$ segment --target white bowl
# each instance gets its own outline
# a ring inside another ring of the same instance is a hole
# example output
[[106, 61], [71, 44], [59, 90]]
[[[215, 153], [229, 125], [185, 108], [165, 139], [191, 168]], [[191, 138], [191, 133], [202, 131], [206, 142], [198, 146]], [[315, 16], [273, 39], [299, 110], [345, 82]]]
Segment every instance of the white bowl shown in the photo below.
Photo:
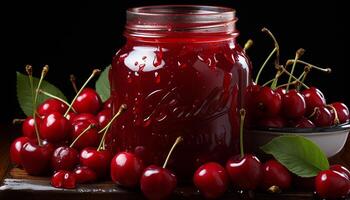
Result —
[[255, 130], [245, 130], [244, 140], [246, 144], [250, 149], [251, 151], [256, 152], [260, 151], [260, 147], [272, 140], [273, 138], [284, 135], [298, 135], [303, 136], [313, 141], [320, 146], [320, 148], [326, 153], [327, 157], [331, 157], [335, 155], [342, 150], [346, 142], [350, 129], [350, 122], [345, 124], [339, 125], [331, 127], [321, 128], [323, 127], [311, 128], [270, 128]]

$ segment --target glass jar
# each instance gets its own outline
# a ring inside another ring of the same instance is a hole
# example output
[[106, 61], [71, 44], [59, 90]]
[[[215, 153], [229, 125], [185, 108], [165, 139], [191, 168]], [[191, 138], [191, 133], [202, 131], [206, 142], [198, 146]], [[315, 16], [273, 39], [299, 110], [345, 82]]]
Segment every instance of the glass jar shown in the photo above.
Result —
[[127, 12], [127, 21], [125, 33], [126, 43], [115, 55], [110, 72], [111, 96], [113, 103], [113, 110], [115, 114], [121, 104], [127, 104], [128, 110], [113, 124], [111, 133], [107, 138], [106, 145], [115, 151], [125, 150], [134, 152], [142, 158], [149, 164], [162, 164], [178, 135], [183, 137], [183, 142], [177, 146], [168, 163], [168, 168], [172, 169], [180, 176], [185, 176], [189, 177], [198, 166], [209, 161], [225, 162], [228, 156], [238, 153], [239, 141], [239, 110], [244, 104], [244, 90], [251, 81], [250, 76], [251, 66], [247, 57], [236, 41], [238, 34], [235, 25], [237, 20], [234, 9], [229, 8], [212, 6], [174, 5], [131, 8]]

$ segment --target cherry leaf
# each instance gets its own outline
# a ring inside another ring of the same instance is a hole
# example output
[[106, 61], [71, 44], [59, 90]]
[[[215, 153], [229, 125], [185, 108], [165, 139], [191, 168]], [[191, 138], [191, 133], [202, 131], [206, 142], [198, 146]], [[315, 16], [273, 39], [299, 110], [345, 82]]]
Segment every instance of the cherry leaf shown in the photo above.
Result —
[[111, 65], [110, 65], [106, 67], [100, 75], [98, 79], [95, 84], [95, 87], [97, 92], [100, 96], [102, 100], [102, 101], [106, 101], [110, 96], [110, 89], [109, 76], [108, 78], [109, 71], [111, 67]]

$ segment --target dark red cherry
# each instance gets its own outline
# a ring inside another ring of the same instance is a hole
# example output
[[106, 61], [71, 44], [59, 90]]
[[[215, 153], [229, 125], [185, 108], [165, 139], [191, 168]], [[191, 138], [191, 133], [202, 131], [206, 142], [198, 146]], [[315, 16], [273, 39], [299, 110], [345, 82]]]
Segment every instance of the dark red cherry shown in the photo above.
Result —
[[306, 105], [306, 116], [307, 116], [311, 115], [316, 107], [321, 107], [325, 105], [326, 103], [325, 97], [324, 96], [322, 92], [318, 89], [314, 87], [310, 87], [309, 89], [306, 89], [301, 92], [301, 93], [304, 97], [304, 98]]
[[140, 178], [144, 169], [143, 161], [134, 154], [126, 152], [121, 152], [114, 156], [114, 157], [111, 162], [111, 175], [112, 181], [119, 185], [127, 187], [135, 187], [139, 185]]
[[57, 172], [51, 177], [51, 185], [56, 188], [59, 188], [72, 189], [76, 188], [76, 178], [74, 173], [62, 170], [61, 170]]
[[73, 104], [73, 108], [79, 113], [86, 113], [97, 114], [100, 109], [102, 105], [100, 96], [98, 95], [96, 91], [90, 88], [84, 88], [82, 92], [79, 95], [76, 100]]
[[99, 125], [100, 128], [104, 128], [110, 121], [112, 118], [112, 113], [111, 109], [108, 109], [100, 111], [96, 117], [97, 117]]
[[73, 112], [70, 112], [65, 116], [67, 120], [68, 119], [71, 123], [73, 123], [73, 119], [77, 116], [77, 114]]
[[21, 161], [20, 154], [22, 147], [25, 143], [29, 142], [31, 140], [27, 137], [20, 137], [16, 139], [12, 142], [12, 143], [10, 147], [10, 158], [12, 163], [17, 165], [20, 166], [21, 166]]
[[[30, 116], [25, 119], [25, 120], [22, 124], [22, 132], [23, 136], [27, 137], [31, 139], [36, 139], [36, 133], [34, 124], [34, 120], [32, 116]], [[37, 126], [39, 126], [40, 122], [41, 121], [39, 117], [37, 117]]]
[[97, 177], [95, 172], [89, 168], [85, 166], [78, 166], [74, 171], [74, 173], [76, 177], [76, 182], [79, 183], [92, 183], [96, 181]]
[[321, 107], [316, 107], [311, 117], [310, 115], [310, 120], [318, 127], [324, 127], [331, 126], [333, 123], [334, 119], [330, 111], [327, 107], [323, 106]]
[[67, 137], [70, 133], [72, 130], [72, 126], [70, 122], [61, 114], [57, 112], [53, 112], [50, 114], [46, 115], [40, 124], [39, 129], [40, 136], [41, 138], [46, 140], [49, 142], [56, 143], [62, 141], [67, 138]]
[[26, 172], [30, 175], [42, 175], [46, 173], [50, 170], [50, 163], [54, 148], [50, 143], [46, 143], [41, 146], [40, 147], [37, 143], [30, 141], [23, 145], [20, 153], [20, 157], [22, 165]]
[[[92, 128], [84, 133], [75, 143], [73, 147], [79, 150], [80, 150], [86, 147], [97, 147], [99, 143], [100, 139], [97, 128], [95, 127], [96, 128]], [[74, 141], [84, 130], [90, 126], [90, 122], [86, 120], [84, 121], [77, 121], [72, 124], [73, 126], [73, 131], [71, 131], [71, 136], [70, 134], [71, 141]]]
[[289, 122], [291, 123], [289, 123], [291, 127], [298, 128], [312, 128], [316, 127], [314, 123], [312, 121], [305, 117], [300, 117], [302, 118], [295, 119], [291, 121]]
[[63, 170], [70, 171], [74, 169], [75, 167], [79, 162], [78, 152], [73, 148], [71, 148], [66, 146], [63, 146], [56, 148], [54, 152], [51, 160], [51, 164], [52, 168], [56, 171]]
[[96, 125], [94, 126], [98, 126], [98, 120], [96, 116], [92, 114], [88, 113], [79, 113], [81, 114], [76, 114], [74, 118], [72, 120], [73, 123], [79, 121], [87, 121], [91, 124]]
[[277, 186], [281, 189], [286, 189], [290, 188], [292, 180], [292, 178], [290, 172], [281, 164], [275, 160], [270, 160], [268, 161], [262, 165], [263, 175], [262, 181], [261, 184], [262, 188], [266, 190], [273, 186]]
[[333, 165], [332, 166], [331, 164], [330, 169], [341, 173], [347, 177], [348, 177], [349, 181], [350, 179], [350, 171], [345, 167], [341, 165], [337, 164]]
[[226, 170], [228, 173], [231, 179], [231, 181], [234, 187], [238, 189], [249, 190], [255, 190], [258, 186], [259, 185], [262, 178], [262, 169], [261, 164], [259, 160], [256, 156], [249, 154], [247, 154], [242, 157], [241, 155], [237, 155], [229, 159], [226, 164]]
[[39, 105], [37, 109], [37, 114], [38, 112], [39, 116], [45, 116], [54, 112], [57, 112], [63, 115], [66, 112], [68, 108], [68, 106], [64, 103], [59, 100], [51, 98], [49, 98]]
[[293, 119], [302, 117], [303, 116], [304, 116], [306, 109], [306, 104], [304, 98], [297, 90], [293, 89], [294, 90], [289, 90], [286, 94], [282, 96], [282, 112], [283, 116], [289, 119]]
[[193, 181], [195, 185], [199, 190], [202, 195], [206, 198], [211, 199], [218, 198], [223, 195], [226, 191], [228, 187], [229, 182], [229, 178], [228, 175], [223, 167], [219, 164], [214, 162], [210, 162], [203, 165], [198, 168], [194, 174], [193, 179]]
[[286, 121], [281, 117], [278, 116], [274, 117], [266, 117], [258, 120], [257, 125], [258, 127], [267, 128], [271, 127], [274, 128], [282, 128], [286, 126]]
[[145, 169], [141, 177], [140, 182], [140, 186], [143, 193], [146, 198], [153, 200], [160, 200], [168, 198], [173, 192], [175, 189], [177, 184], [177, 180], [175, 175], [169, 170], [164, 168], [158, 167], [160, 166], [151, 165]]
[[280, 87], [276, 89], [275, 92], [281, 95], [282, 98], [287, 92], [285, 88]]
[[[336, 110], [339, 121], [340, 124], [345, 123], [349, 121], [349, 110], [347, 106], [343, 103], [339, 102], [334, 102], [336, 103], [332, 103], [331, 106]], [[330, 110], [331, 112], [334, 110]]]
[[113, 102], [111, 97], [109, 98], [104, 102], [103, 107], [104, 110], [108, 109], [112, 109], [112, 102]]
[[263, 86], [257, 94], [255, 98], [254, 103], [255, 114], [259, 117], [268, 117], [277, 116], [279, 113], [281, 108], [282, 102], [282, 100], [280, 94], [276, 93], [270, 88], [266, 86]]
[[97, 151], [96, 148], [85, 148], [81, 151], [80, 156], [80, 164], [89, 168], [94, 171], [99, 178], [103, 178], [107, 176], [108, 173], [109, 175], [110, 169], [110, 164], [112, 157], [111, 153], [107, 150], [103, 150]]
[[347, 196], [349, 194], [350, 182], [348, 178], [340, 172], [332, 170], [326, 170], [322, 171], [317, 175], [315, 179], [315, 183], [316, 193], [322, 198], [327, 198], [331, 199], [340, 198]]

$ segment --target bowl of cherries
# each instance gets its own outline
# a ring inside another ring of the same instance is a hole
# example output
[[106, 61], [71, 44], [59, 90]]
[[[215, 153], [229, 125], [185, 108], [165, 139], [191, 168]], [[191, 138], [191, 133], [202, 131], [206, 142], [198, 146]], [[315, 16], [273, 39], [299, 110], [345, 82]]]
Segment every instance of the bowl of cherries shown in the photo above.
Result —
[[[327, 73], [331, 72], [331, 68], [322, 68], [299, 59], [304, 53], [305, 49], [297, 49], [294, 59], [287, 60], [285, 64], [280, 64], [279, 59], [279, 46], [273, 34], [268, 29], [263, 29], [274, 41], [275, 47], [261, 67], [254, 82], [246, 88], [247, 108], [247, 113], [246, 134], [246, 142], [253, 152], [259, 151], [259, 147], [267, 143], [276, 137], [286, 135], [299, 135], [307, 138], [318, 144], [328, 157], [334, 156], [343, 148], [346, 142], [350, 128], [349, 119], [349, 109], [343, 102], [327, 102], [325, 97], [319, 88], [305, 84], [306, 78], [311, 71], [315, 70]], [[259, 77], [264, 68], [274, 54], [276, 58], [274, 64], [276, 71], [275, 77], [263, 84], [259, 84]], [[298, 75], [295, 73], [300, 65], [304, 66], [303, 71]], [[284, 79], [285, 84], [278, 84]], [[248, 41], [245, 50], [250, 46]]]

